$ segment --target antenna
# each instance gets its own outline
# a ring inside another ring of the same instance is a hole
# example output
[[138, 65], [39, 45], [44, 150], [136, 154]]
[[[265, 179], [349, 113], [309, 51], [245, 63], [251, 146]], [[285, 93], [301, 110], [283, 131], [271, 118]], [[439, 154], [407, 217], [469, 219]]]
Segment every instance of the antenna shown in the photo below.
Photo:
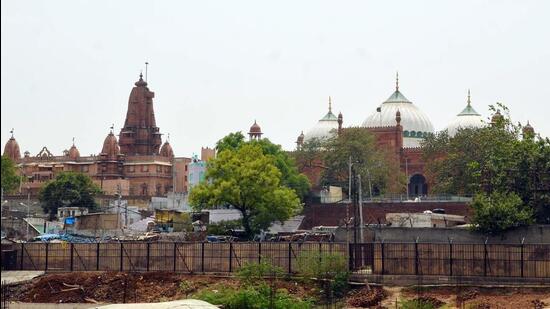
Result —
[[146, 67], [146, 71], [145, 78], [146, 76], [145, 80], [147, 83], [148, 79], [148, 64], [150, 63], [146, 62], [145, 63]]

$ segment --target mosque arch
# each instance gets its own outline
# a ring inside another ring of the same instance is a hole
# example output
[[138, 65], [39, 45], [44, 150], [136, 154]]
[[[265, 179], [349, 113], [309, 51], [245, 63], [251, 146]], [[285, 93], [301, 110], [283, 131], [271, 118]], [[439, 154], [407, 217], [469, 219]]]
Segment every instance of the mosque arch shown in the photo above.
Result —
[[421, 174], [415, 174], [410, 177], [408, 186], [409, 188], [409, 195], [410, 197], [414, 197], [426, 195], [428, 194], [428, 187], [425, 176]]

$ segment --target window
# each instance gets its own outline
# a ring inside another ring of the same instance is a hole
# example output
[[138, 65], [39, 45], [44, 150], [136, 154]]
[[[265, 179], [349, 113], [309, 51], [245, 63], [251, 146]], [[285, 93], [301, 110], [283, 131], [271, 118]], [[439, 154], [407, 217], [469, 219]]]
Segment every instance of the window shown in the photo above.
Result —
[[157, 166], [157, 171], [158, 173], [162, 172], [162, 166], [158, 165]]
[[415, 131], [411, 131], [410, 133], [410, 137], [415, 137], [416, 135]]
[[141, 171], [144, 172], [148, 172], [149, 169], [147, 168], [150, 166], [146, 165], [142, 165], [142, 167]]
[[409, 137], [409, 131], [404, 131], [404, 137]]
[[188, 165], [185, 165], [185, 171], [189, 170], [188, 169]]
[[89, 170], [89, 166], [87, 165], [83, 165], [82, 168], [82, 172], [88, 172]]
[[128, 167], [128, 171], [131, 173], [135, 172], [135, 166], [132, 165]]

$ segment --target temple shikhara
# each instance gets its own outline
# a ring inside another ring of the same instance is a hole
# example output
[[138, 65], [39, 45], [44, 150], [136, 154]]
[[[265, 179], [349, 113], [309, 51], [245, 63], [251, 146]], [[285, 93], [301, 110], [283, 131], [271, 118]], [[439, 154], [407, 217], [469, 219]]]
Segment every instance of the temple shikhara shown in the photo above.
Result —
[[21, 156], [20, 147], [13, 134], [6, 144], [4, 150], [4, 154], [16, 162], [20, 168], [22, 176], [26, 178], [22, 190], [35, 195], [44, 183], [54, 178], [57, 173], [64, 171], [82, 172], [88, 174], [101, 188], [106, 194], [111, 195], [118, 191], [125, 195], [152, 196], [161, 196], [173, 191], [180, 192], [186, 191], [187, 185], [187, 177], [184, 172], [176, 173], [177, 168], [183, 171], [191, 160], [187, 158], [175, 158], [174, 153], [167, 138], [162, 144], [162, 134], [156, 124], [153, 103], [154, 93], [148, 87], [147, 83], [140, 74], [139, 80], [135, 83], [130, 93], [126, 118], [118, 139], [112, 126], [104, 140], [99, 155], [82, 156], [74, 142], [62, 155], [54, 155], [46, 146], [34, 156], [27, 151]]

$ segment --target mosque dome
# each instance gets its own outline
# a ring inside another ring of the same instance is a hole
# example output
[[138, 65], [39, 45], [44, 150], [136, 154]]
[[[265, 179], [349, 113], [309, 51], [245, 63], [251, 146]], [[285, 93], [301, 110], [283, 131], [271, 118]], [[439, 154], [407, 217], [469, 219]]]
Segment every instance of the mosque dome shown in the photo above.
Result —
[[313, 139], [326, 139], [332, 137], [337, 132], [339, 125], [338, 121], [338, 117], [332, 113], [331, 103], [331, 99], [329, 96], [329, 108], [328, 112], [324, 117], [319, 120], [315, 126], [305, 133], [304, 137], [304, 141], [309, 141]]
[[3, 155], [10, 158], [12, 160], [17, 160], [21, 158], [20, 149], [19, 145], [18, 144], [13, 135], [13, 130], [11, 131], [12, 135], [5, 145]]
[[256, 120], [253, 125], [250, 127], [249, 134], [262, 134], [261, 129], [261, 127], [257, 124]]
[[535, 133], [534, 128], [530, 125], [529, 120], [525, 126], [524, 126], [522, 130], [523, 136], [525, 138], [531, 137], [535, 135]]
[[116, 138], [112, 130], [110, 132], [105, 139], [101, 153], [106, 155], [109, 157], [116, 157], [120, 154], [120, 150], [117, 139]]
[[380, 127], [387, 127], [396, 126], [396, 112], [400, 112], [401, 119], [400, 123], [403, 128], [403, 147], [420, 147], [420, 141], [428, 134], [434, 132], [434, 128], [428, 116], [417, 107], [399, 91], [398, 76], [396, 82], [396, 90], [386, 101], [381, 104], [377, 111], [368, 116], [361, 126], [369, 128]]
[[174, 153], [172, 148], [169, 142], [167, 141], [165, 141], [160, 150], [160, 155], [166, 157], [172, 158], [174, 157]]
[[484, 126], [484, 124], [482, 116], [474, 110], [474, 109], [471, 105], [470, 92], [468, 89], [468, 96], [467, 105], [455, 118], [446, 128], [449, 136], [452, 137], [455, 135], [460, 128], [479, 128]]

